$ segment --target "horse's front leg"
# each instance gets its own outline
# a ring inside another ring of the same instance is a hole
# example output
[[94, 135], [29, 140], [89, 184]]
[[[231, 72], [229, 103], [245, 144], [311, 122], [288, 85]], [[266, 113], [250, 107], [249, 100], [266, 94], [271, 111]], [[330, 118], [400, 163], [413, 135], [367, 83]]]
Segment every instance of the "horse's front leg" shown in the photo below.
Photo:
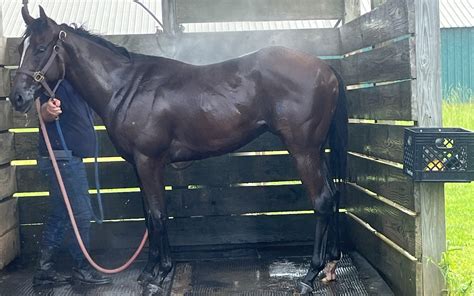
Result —
[[[165, 157], [153, 158], [148, 157], [142, 154], [136, 153], [135, 158], [135, 162], [138, 173], [144, 192], [145, 204], [148, 230], [150, 234], [149, 238], [150, 252], [149, 261], [146, 268], [154, 265], [159, 257], [160, 262], [159, 271], [154, 275], [154, 279], [148, 283], [144, 289], [144, 295], [150, 295], [161, 294], [162, 290], [161, 286], [164, 280], [172, 268], [172, 264], [166, 226], [167, 218], [166, 203], [163, 178], [165, 163]], [[150, 273], [145, 268], [144, 273]]]
[[155, 232], [153, 229], [153, 225], [151, 216], [149, 213], [149, 209], [148, 202], [145, 196], [143, 186], [140, 186], [143, 196], [143, 211], [144, 213], [146, 226], [148, 230], [149, 236], [148, 243], [148, 259], [146, 264], [143, 270], [137, 279], [138, 283], [142, 285], [146, 285], [154, 279], [157, 274], [155, 270], [156, 265], [160, 262], [158, 239], [155, 236]]

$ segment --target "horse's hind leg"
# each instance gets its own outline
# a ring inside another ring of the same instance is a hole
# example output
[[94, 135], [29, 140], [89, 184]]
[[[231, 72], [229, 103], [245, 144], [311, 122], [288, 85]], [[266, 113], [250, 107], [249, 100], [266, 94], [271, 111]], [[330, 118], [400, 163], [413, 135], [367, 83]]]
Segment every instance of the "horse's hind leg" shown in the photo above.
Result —
[[299, 288], [301, 294], [306, 294], [312, 291], [313, 282], [320, 271], [324, 269], [328, 251], [328, 234], [330, 231], [331, 222], [335, 209], [335, 203], [333, 186], [328, 182], [327, 175], [327, 170], [323, 162], [324, 156], [322, 155], [320, 145], [311, 146], [310, 148], [301, 149], [301, 147], [291, 147], [291, 144], [288, 148], [295, 159], [297, 168], [308, 195], [311, 200], [315, 213], [316, 223], [313, 254], [310, 267], [306, 275], [300, 283]]
[[323, 282], [328, 282], [332, 281], [336, 279], [336, 266], [341, 257], [341, 252], [339, 246], [339, 221], [338, 217], [339, 213], [339, 191], [337, 191], [334, 183], [330, 175], [326, 173], [326, 179], [327, 183], [333, 194], [333, 198], [335, 205], [334, 211], [331, 216], [329, 222], [328, 230], [328, 234], [326, 252], [326, 264], [323, 270], [324, 275]]

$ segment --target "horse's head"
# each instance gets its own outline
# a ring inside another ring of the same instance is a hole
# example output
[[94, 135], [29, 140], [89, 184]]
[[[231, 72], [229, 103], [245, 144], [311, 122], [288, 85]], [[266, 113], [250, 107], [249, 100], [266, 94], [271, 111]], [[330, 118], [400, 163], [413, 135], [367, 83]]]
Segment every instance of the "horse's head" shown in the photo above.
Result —
[[19, 68], [15, 77], [9, 98], [17, 111], [26, 112], [30, 109], [35, 98], [38, 97], [44, 85], [47, 83], [51, 84], [59, 79], [64, 75], [63, 64], [61, 57], [62, 48], [58, 45], [65, 34], [53, 20], [47, 17], [42, 7], [40, 5], [40, 17], [36, 19], [29, 14], [28, 10], [25, 5], [22, 9], [22, 15], [27, 27], [25, 35], [18, 49], [21, 57]]

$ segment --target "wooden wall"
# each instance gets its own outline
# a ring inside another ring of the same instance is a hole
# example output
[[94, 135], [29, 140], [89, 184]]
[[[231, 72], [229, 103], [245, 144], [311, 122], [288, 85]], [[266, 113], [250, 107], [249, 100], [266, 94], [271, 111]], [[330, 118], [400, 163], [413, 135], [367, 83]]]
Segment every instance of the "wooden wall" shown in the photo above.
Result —
[[[343, 58], [341, 65], [344, 77], [349, 86], [348, 97], [351, 122], [349, 162], [350, 178], [345, 201], [349, 217], [347, 225], [348, 232], [355, 247], [383, 276], [397, 295], [439, 295], [444, 284], [435, 265], [426, 263], [427, 257], [439, 258], [445, 242], [444, 231], [444, 198], [441, 184], [429, 185], [416, 184], [402, 172], [403, 142], [403, 127], [414, 125], [425, 126], [440, 125], [440, 96], [436, 93], [420, 93], [420, 88], [425, 90], [430, 81], [420, 80], [420, 75], [435, 79], [437, 66], [427, 72], [425, 65], [437, 64], [436, 50], [425, 56], [419, 55], [420, 51], [428, 51], [432, 47], [436, 48], [438, 43], [425, 43], [427, 31], [436, 36], [437, 24], [418, 12], [425, 10], [432, 16], [433, 2], [414, 5], [416, 1], [388, 0], [378, 4], [376, 9], [340, 27]], [[427, 113], [434, 120], [423, 120]], [[427, 230], [432, 238], [427, 240]], [[433, 228], [434, 220], [439, 227]], [[433, 84], [433, 92], [438, 88]], [[415, 13], [417, 22], [415, 27]]]
[[2, 25], [2, 15], [0, 6], [0, 270], [19, 254], [20, 246], [17, 198], [12, 196], [16, 190], [15, 175], [15, 168], [10, 165], [10, 162], [14, 157], [13, 134], [8, 131], [13, 123], [12, 109], [10, 103], [6, 99], [9, 92], [10, 81], [9, 76], [9, 70], [4, 67], [6, 38], [1, 38], [3, 32]]
[[176, 17], [178, 23], [224, 22], [241, 21], [305, 20], [308, 19], [341, 19], [344, 14], [344, 0], [323, 1], [301, 0], [261, 0], [257, 1], [243, 0], [242, 1], [228, 0], [212, 1], [214, 0], [199, 0], [195, 1], [181, 0], [176, 0]]
[[[344, 202], [347, 209], [346, 230], [353, 245], [382, 275], [397, 295], [437, 294], [443, 285], [438, 272], [426, 261], [429, 256], [438, 259], [444, 243], [443, 194], [441, 187], [416, 184], [402, 173], [403, 131], [405, 126], [439, 124], [439, 103], [436, 82], [437, 64], [426, 70], [425, 57], [436, 60], [437, 50], [429, 51], [430, 45], [422, 45], [421, 38], [437, 38], [422, 35], [435, 29], [433, 22], [414, 16], [425, 10], [432, 16], [434, 4], [427, 0], [388, 0], [369, 13], [355, 19], [355, 0], [311, 2], [319, 9], [327, 2], [326, 13], [332, 17], [345, 18], [346, 22], [341, 28], [333, 29], [181, 34], [174, 37], [166, 35], [111, 36], [107, 38], [133, 51], [170, 57], [197, 64], [205, 64], [235, 57], [268, 45], [282, 45], [299, 49], [317, 56], [331, 57], [328, 61], [342, 74], [348, 86], [349, 124], [349, 164], [350, 180], [346, 187]], [[184, 170], [167, 169], [166, 181], [170, 206], [170, 233], [172, 245], [184, 247], [256, 243], [311, 243], [313, 233], [311, 212], [291, 159], [277, 138], [266, 134], [235, 153], [194, 163]], [[93, 226], [93, 248], [132, 247], [138, 243], [144, 229], [137, 182], [130, 165], [113, 158], [104, 158], [100, 164], [102, 187], [107, 189], [104, 197], [106, 224]], [[35, 249], [47, 205], [47, 189], [34, 162], [16, 166], [23, 248], [27, 251]], [[32, 114], [27, 118], [15, 115], [15, 151], [19, 160], [36, 159], [36, 119]], [[226, 21], [237, 20], [234, 15], [223, 16], [210, 10], [196, 19], [190, 11], [200, 11], [193, 1], [172, 1], [177, 23], [183, 22]], [[101, 157], [117, 156], [104, 130], [100, 128]], [[8, 39], [6, 65], [18, 63], [18, 55], [14, 49], [18, 40]], [[233, 6], [237, 11], [246, 9], [247, 2], [222, 1], [222, 7]], [[280, 151], [269, 155], [245, 153], [256, 151]], [[279, 11], [269, 11], [265, 18], [273, 20]], [[297, 4], [290, 15], [302, 16]], [[428, 227], [433, 220], [439, 225], [435, 232]], [[345, 6], [342, 13], [338, 7], [343, 1]], [[92, 166], [89, 162], [86, 167], [92, 174]], [[430, 194], [437, 195], [436, 200], [430, 199]]]

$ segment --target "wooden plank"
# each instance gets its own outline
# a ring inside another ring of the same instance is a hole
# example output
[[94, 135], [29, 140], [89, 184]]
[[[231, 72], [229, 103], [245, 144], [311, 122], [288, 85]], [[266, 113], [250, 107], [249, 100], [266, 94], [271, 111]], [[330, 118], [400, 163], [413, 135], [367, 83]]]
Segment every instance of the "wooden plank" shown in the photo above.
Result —
[[15, 168], [8, 165], [2, 165], [4, 166], [0, 166], [0, 201], [5, 198], [10, 196], [16, 191], [16, 187]]
[[[179, 189], [165, 192], [168, 203], [168, 216], [177, 218], [197, 216], [231, 215], [251, 213], [292, 211], [311, 210], [311, 205], [301, 185], [287, 185], [283, 186], [240, 187], [228, 188], [207, 188], [190, 190], [186, 189]], [[116, 219], [143, 218], [142, 195], [139, 191], [131, 193], [115, 193], [102, 195], [105, 218], [109, 220]], [[49, 197], [23, 197], [19, 199], [20, 215], [20, 224], [41, 223], [45, 221], [45, 216], [48, 212], [49, 202]], [[92, 198], [94, 207], [96, 210], [95, 194]]]
[[[102, 195], [105, 220], [135, 218], [143, 218], [142, 198], [140, 193], [116, 193], [114, 194], [106, 194]], [[24, 224], [41, 223], [45, 222], [48, 214], [50, 198], [41, 196], [41, 197], [21, 197], [18, 204], [20, 213], [20, 223]], [[98, 209], [96, 202], [95, 195], [91, 195], [93, 210], [97, 213]], [[170, 206], [175, 203], [170, 199], [169, 204]], [[169, 196], [167, 191], [167, 197]]]
[[413, 80], [406, 81], [384, 85], [380, 85], [373, 87], [369, 87], [349, 90], [346, 92], [347, 98], [349, 118], [365, 119], [392, 120], [412, 120], [412, 104], [411, 106], [412, 88]]
[[371, 225], [375, 229], [384, 235], [417, 258], [421, 253], [421, 245], [417, 244], [417, 237], [421, 235], [417, 218], [399, 210], [385, 203], [350, 185], [347, 185], [347, 196], [345, 208], [349, 211]]
[[6, 233], [19, 225], [18, 207], [17, 206], [18, 202], [17, 198], [8, 198], [1, 201], [0, 204], [0, 237], [6, 234]]
[[10, 162], [14, 157], [15, 156], [14, 145], [13, 138], [14, 140], [13, 134], [8, 132], [4, 132], [6, 133], [0, 133], [0, 165], [2, 165]]
[[[31, 133], [15, 133], [14, 136], [15, 140], [14, 143], [15, 159], [20, 160], [36, 159], [39, 157], [38, 152], [38, 132], [33, 132]], [[237, 152], [271, 151], [280, 150], [286, 150], [286, 148], [278, 137], [270, 133], [266, 133], [236, 151]], [[106, 130], [99, 130], [97, 133], [99, 141], [99, 156], [102, 157], [119, 156], [116, 150], [110, 140]], [[0, 138], [1, 140], [1, 133]]]
[[380, 82], [410, 79], [415, 77], [411, 63], [414, 56], [413, 49], [414, 38], [408, 38], [382, 47], [345, 57], [341, 62], [342, 66], [344, 82], [349, 85], [359, 83]]
[[348, 53], [363, 48], [378, 44], [385, 41], [393, 39], [400, 36], [414, 32], [408, 21], [408, 7], [406, 1], [389, 1], [376, 9], [369, 12], [349, 23], [344, 24], [340, 29], [342, 48], [342, 53]]
[[2, 66], [6, 65], [6, 61], [7, 53], [6, 46], [7, 38], [3, 37], [3, 35], [0, 35], [0, 65]]
[[[267, 46], [276, 45], [290, 47], [317, 56], [332, 56], [340, 54], [340, 46], [339, 30], [335, 28], [320, 29], [282, 30], [252, 31], [199, 33], [188, 33], [182, 34], [175, 38], [170, 38], [165, 35], [148, 34], [126, 35], [116, 35], [102, 36], [106, 39], [133, 52], [150, 55], [167, 57], [195, 64], [206, 64], [218, 62], [243, 55], [257, 50]], [[9, 65], [18, 65], [20, 57], [17, 48], [20, 38], [8, 38], [7, 46], [8, 50], [7, 61]]]
[[395, 295], [418, 295], [417, 286], [417, 262], [412, 261], [381, 240], [376, 236], [351, 218], [348, 218], [346, 225], [347, 231], [357, 251], [369, 261], [372, 265], [382, 276], [393, 291]]
[[349, 125], [349, 151], [355, 152], [378, 158], [401, 163], [403, 162], [404, 126], [379, 124], [360, 124], [354, 123]]
[[282, 46], [302, 51], [315, 56], [328, 55], [339, 55], [340, 44], [339, 35], [337, 29], [311, 29], [291, 30], [269, 31], [226, 32], [212, 33], [196, 33], [184, 34], [178, 42], [175, 55], [176, 59], [189, 63], [201, 65], [219, 62], [241, 56], [268, 46]]
[[176, 16], [179, 23], [220, 22], [247, 21], [267, 21], [290, 20], [323, 19], [342, 19], [344, 12], [344, 4], [343, 0], [322, 0], [318, 1], [306, 0], [260, 0], [258, 1], [244, 0], [237, 1], [233, 0], [219, 0], [221, 1], [205, 0], [192, 1], [186, 0], [176, 0]]
[[[38, 150], [38, 139], [39, 137], [38, 132], [34, 132], [30, 133], [15, 133], [14, 138], [15, 136], [15, 153], [16, 151], [15, 159], [20, 160], [36, 159], [39, 157]], [[102, 130], [97, 131], [99, 143], [99, 151], [98, 155], [101, 157], [105, 157], [118, 156], [117, 152], [110, 140], [106, 130]]]
[[[258, 156], [242, 157], [236, 157], [226, 155], [212, 158], [206, 160], [196, 161], [190, 166], [183, 170], [178, 170], [170, 168], [166, 169], [165, 184], [175, 186], [202, 185], [223, 187], [231, 184], [251, 182], [262, 182], [292, 180], [299, 180], [293, 161], [289, 155]], [[100, 176], [101, 184], [102, 188], [131, 187], [137, 187], [138, 183], [136, 179], [134, 171], [131, 165], [125, 162], [105, 162], [99, 164]], [[47, 191], [47, 185], [36, 166], [19, 166], [17, 169], [18, 192]], [[93, 169], [93, 163], [87, 163], [86, 167], [89, 178], [89, 185], [94, 184], [93, 178], [94, 174]]]
[[[14, 139], [15, 160], [25, 160], [38, 159], [39, 155], [38, 154], [38, 140], [39, 136], [37, 132], [32, 133], [14, 133]], [[104, 146], [103, 140], [102, 133], [99, 133], [99, 145]], [[110, 141], [111, 140], [107, 139], [106, 145], [110, 145]], [[105, 156], [106, 155], [98, 154], [101, 156]]]
[[293, 160], [289, 155], [260, 156], [242, 157], [235, 157], [227, 155], [220, 156], [201, 161], [195, 161], [187, 170], [178, 170], [168, 169], [165, 178], [165, 182], [174, 186], [186, 186], [190, 184], [198, 184], [212, 186], [217, 186], [225, 184], [230, 184], [250, 182], [260, 182], [290, 180], [299, 180]]
[[[170, 223], [170, 238], [171, 244], [180, 246], [193, 245], [226, 244], [284, 242], [304, 242], [311, 241], [313, 238], [315, 223], [313, 214], [307, 215], [258, 216], [249, 216], [245, 217], [239, 216], [227, 217], [223, 216], [199, 218], [192, 218], [174, 219], [176, 223]], [[196, 237], [196, 233], [205, 234]]]
[[175, 217], [186, 217], [200, 215], [206, 216], [219, 215], [232, 215], [267, 212], [279, 212], [309, 210], [312, 208], [311, 204], [302, 185], [284, 185], [282, 186], [237, 187], [229, 188], [208, 188], [192, 190], [181, 189], [167, 192], [170, 202], [169, 215]]
[[349, 154], [348, 160], [349, 174], [351, 181], [361, 186], [413, 211], [415, 211], [415, 203], [413, 198], [414, 186], [413, 181], [403, 173], [402, 169], [386, 164], [369, 159]]
[[[125, 162], [108, 162], [108, 163], [99, 163], [99, 175], [102, 188], [107, 188], [138, 187], [138, 182], [135, 176], [135, 173], [131, 165]], [[27, 192], [48, 191], [48, 181], [39, 170], [38, 166], [18, 166], [17, 168], [16, 177], [18, 181], [18, 188], [17, 192]], [[87, 163], [86, 167], [89, 183], [91, 188], [95, 187], [93, 163]]]
[[[250, 243], [307, 243], [313, 240], [315, 223], [312, 215], [284, 215], [280, 216], [225, 216], [186, 218], [179, 218], [168, 220], [168, 231], [172, 247], [195, 246], [213, 246], [227, 244], [234, 245]], [[144, 221], [137, 222], [104, 223], [99, 225], [93, 222], [91, 236], [91, 250], [124, 249], [137, 247], [145, 229]], [[22, 252], [27, 253], [36, 252], [41, 234], [41, 225], [21, 225]]]
[[[9, 95], [10, 91], [10, 70], [3, 67], [0, 67], [0, 97], [6, 97]], [[0, 42], [2, 42], [2, 39], [0, 39]]]
[[327, 29], [276, 30], [260, 31], [221, 32], [205, 33], [186, 33], [178, 36], [180, 38], [169, 38], [163, 37], [159, 42], [163, 52], [156, 45], [156, 35], [143, 36], [142, 38], [129, 36], [111, 36], [107, 38], [128, 49], [135, 52], [153, 55], [164, 56], [183, 61], [188, 63], [200, 65], [214, 63], [241, 56], [268, 46], [284, 46], [306, 52], [315, 56], [328, 56], [339, 55], [340, 49], [340, 42], [338, 29], [332, 28]]
[[9, 101], [4, 100], [0, 100], [0, 131], [4, 131], [8, 129], [12, 126], [13, 118], [12, 116], [13, 110]]
[[11, 38], [6, 38], [5, 53], [5, 57], [4, 64], [10, 66], [19, 66], [20, 56], [18, 51], [18, 47], [21, 41], [21, 37], [9, 37]]
[[2, 269], [16, 257], [20, 254], [20, 244], [19, 227], [15, 227], [8, 232], [2, 236], [0, 236], [0, 270]]
[[[414, 116], [420, 127], [433, 127], [442, 126], [442, 108], [440, 74], [440, 40], [439, 17], [439, 1], [425, 0], [406, 0], [409, 5], [415, 6], [409, 18], [415, 25], [416, 51], [416, 84], [412, 103]], [[423, 295], [434, 295], [442, 293], [445, 288], [445, 283], [439, 268], [432, 262], [439, 262], [446, 247], [445, 210], [444, 187], [443, 183], [416, 183], [414, 192], [415, 202], [421, 213], [421, 218], [423, 277]]]
[[361, 14], [360, 0], [345, 0], [344, 3], [344, 24], [350, 22], [355, 19], [359, 18]]
[[39, 126], [39, 122], [36, 110], [36, 108], [31, 108], [27, 114], [22, 113], [14, 111], [12, 117], [13, 118], [13, 122], [11, 126], [13, 128], [32, 128], [37, 127]]

